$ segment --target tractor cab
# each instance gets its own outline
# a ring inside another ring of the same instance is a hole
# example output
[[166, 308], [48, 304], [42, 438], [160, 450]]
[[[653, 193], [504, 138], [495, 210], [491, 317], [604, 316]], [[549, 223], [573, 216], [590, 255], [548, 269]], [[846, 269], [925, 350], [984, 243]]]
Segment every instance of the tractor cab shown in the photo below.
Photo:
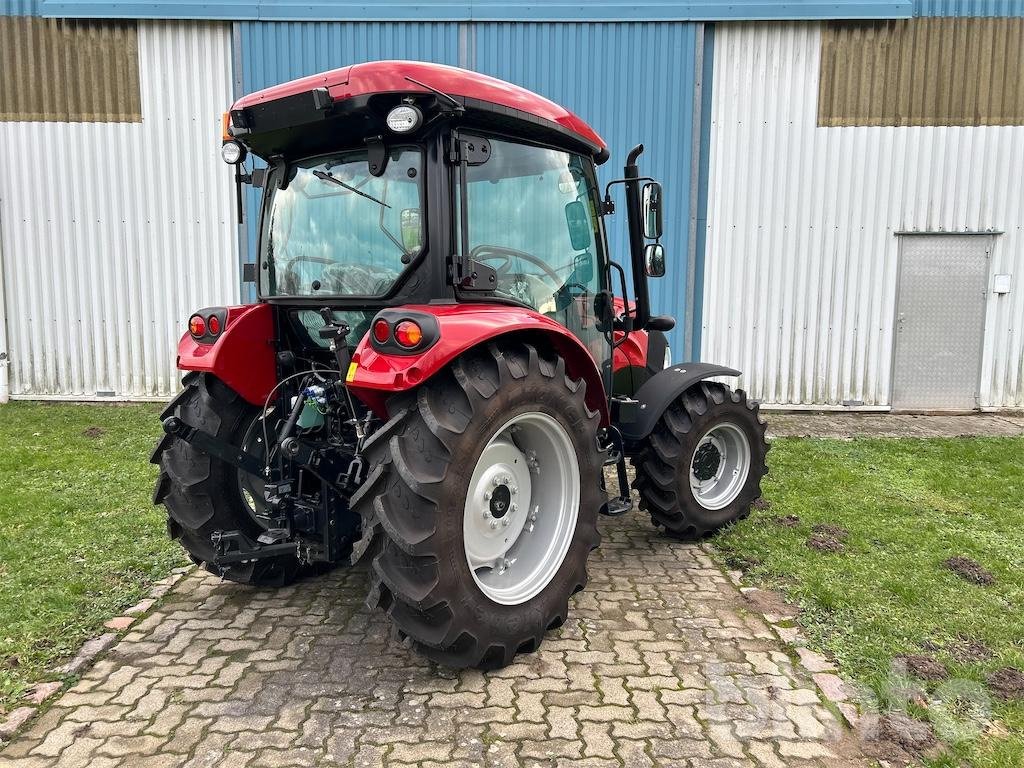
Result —
[[[371, 561], [370, 605], [381, 608], [421, 653], [452, 666], [500, 667], [539, 644], [546, 629], [564, 620], [569, 596], [586, 584], [586, 557], [597, 544], [597, 514], [620, 515], [632, 509], [626, 461], [632, 459], [641, 507], [671, 536], [700, 537], [746, 514], [759, 491], [767, 444], [756, 404], [709, 377], [739, 375], [733, 369], [702, 363], [672, 364], [664, 335], [675, 321], [651, 313], [646, 280], [665, 275], [662, 188], [637, 168], [642, 145], [628, 152], [622, 175], [601, 189], [595, 172], [610, 154], [598, 133], [565, 108], [518, 86], [464, 70], [417, 61], [357, 64], [260, 91], [238, 100], [224, 116], [223, 158], [235, 168], [240, 217], [243, 183], [262, 189], [253, 305], [205, 308], [193, 314], [177, 351], [184, 389], [163, 414], [164, 435], [152, 458], [162, 469], [153, 501], [167, 507], [169, 533], [209, 569], [241, 584], [285, 584], [316, 563]], [[611, 189], [623, 186], [633, 289], [608, 247], [603, 218], [616, 214]], [[617, 489], [606, 487], [605, 467], [615, 467]], [[266, 167], [247, 167], [251, 155]]]

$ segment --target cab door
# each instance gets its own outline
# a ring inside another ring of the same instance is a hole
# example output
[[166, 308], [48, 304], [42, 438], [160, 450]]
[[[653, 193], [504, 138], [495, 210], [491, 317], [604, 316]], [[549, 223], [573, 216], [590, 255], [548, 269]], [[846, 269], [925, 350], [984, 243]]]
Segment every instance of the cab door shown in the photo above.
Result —
[[458, 182], [458, 238], [462, 257], [495, 270], [496, 279], [485, 295], [500, 301], [520, 304], [557, 321], [573, 333], [590, 351], [602, 371], [610, 358], [610, 349], [595, 313], [595, 302], [608, 280], [598, 212], [599, 193], [592, 163], [588, 158], [552, 147], [520, 142], [496, 136], [473, 136], [474, 145], [487, 147], [474, 163], [464, 163], [455, 171], [466, 176]]

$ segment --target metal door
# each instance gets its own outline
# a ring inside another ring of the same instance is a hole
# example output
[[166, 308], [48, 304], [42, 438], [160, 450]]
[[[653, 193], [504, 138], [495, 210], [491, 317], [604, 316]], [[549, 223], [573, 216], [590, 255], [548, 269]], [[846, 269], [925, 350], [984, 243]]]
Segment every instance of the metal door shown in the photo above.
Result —
[[971, 410], [978, 407], [978, 388], [983, 342], [986, 294], [993, 235], [901, 235], [892, 399], [893, 408], [901, 410]]

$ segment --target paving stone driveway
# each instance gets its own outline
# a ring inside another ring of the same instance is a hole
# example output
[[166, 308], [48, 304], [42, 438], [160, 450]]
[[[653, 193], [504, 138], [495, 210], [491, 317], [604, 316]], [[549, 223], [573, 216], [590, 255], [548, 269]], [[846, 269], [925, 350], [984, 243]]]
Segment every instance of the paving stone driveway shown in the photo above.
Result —
[[497, 673], [455, 672], [426, 663], [391, 637], [385, 619], [362, 606], [367, 579], [362, 569], [340, 569], [280, 591], [254, 591], [195, 572], [182, 581], [157, 612], [146, 618], [0, 755], [2, 766], [326, 766], [339, 765], [648, 766], [865, 766], [850, 735], [822, 703], [806, 672], [795, 667], [763, 620], [746, 610], [743, 598], [700, 548], [659, 537], [640, 512], [602, 523], [603, 543], [591, 558], [591, 584], [575, 598], [568, 623], [550, 635], [540, 651]]

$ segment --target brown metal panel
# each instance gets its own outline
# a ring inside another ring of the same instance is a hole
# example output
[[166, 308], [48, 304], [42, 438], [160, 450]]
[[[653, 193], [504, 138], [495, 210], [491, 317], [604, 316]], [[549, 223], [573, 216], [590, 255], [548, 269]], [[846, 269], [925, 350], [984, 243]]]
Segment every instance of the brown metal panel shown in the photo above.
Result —
[[137, 28], [135, 22], [115, 21], [84, 21], [12, 16], [0, 16], [0, 121], [103, 122], [142, 122], [139, 77]]
[[832, 22], [825, 25], [822, 36], [819, 76], [818, 126], [946, 126], [1024, 125], [1024, 18], [964, 18], [936, 17], [894, 21]]

